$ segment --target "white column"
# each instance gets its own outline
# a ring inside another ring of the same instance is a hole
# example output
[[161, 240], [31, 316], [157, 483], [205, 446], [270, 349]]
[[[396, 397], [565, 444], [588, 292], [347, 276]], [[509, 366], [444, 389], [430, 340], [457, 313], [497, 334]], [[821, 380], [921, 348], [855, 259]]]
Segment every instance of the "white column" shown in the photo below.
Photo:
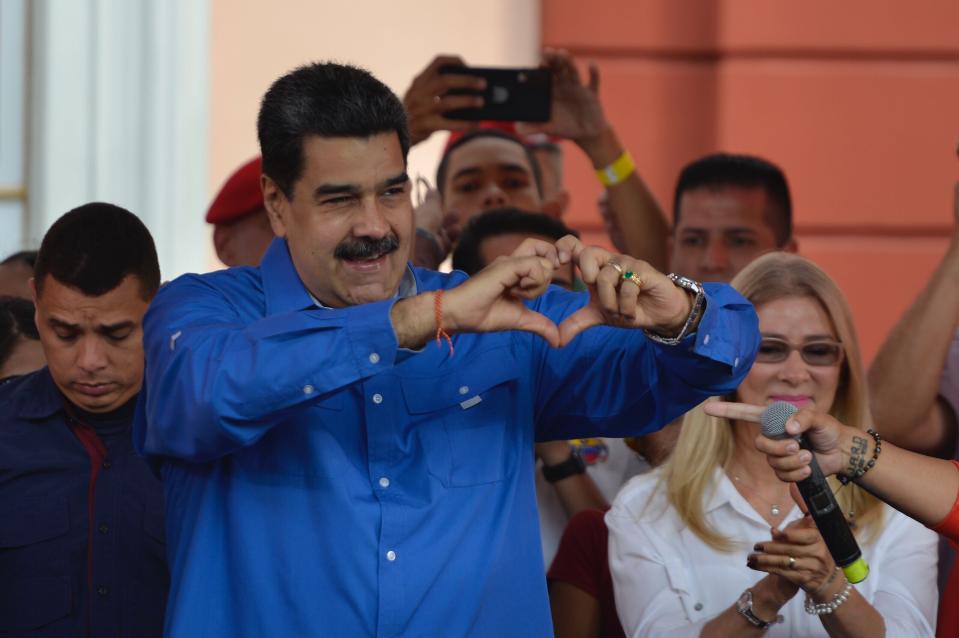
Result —
[[25, 237], [24, 197], [25, 163], [24, 132], [26, 96], [27, 43], [26, 39], [27, 9], [25, 0], [2, 0], [0, 4], [0, 259], [22, 249], [34, 247], [24, 243]]
[[108, 201], [137, 213], [150, 229], [156, 242], [163, 279], [206, 268], [208, 235], [203, 220], [206, 202], [209, 8], [208, 0], [37, 0], [32, 3], [32, 51], [28, 225], [29, 241], [36, 244], [51, 223], [67, 210], [90, 201]]

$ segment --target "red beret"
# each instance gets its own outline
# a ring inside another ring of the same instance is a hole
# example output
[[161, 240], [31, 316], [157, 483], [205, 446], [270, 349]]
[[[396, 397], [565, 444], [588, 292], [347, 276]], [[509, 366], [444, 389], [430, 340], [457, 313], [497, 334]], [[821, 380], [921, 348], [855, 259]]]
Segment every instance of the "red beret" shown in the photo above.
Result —
[[257, 156], [236, 170], [226, 181], [214, 199], [207, 212], [206, 217], [206, 223], [216, 224], [233, 221], [253, 213], [263, 208], [263, 200], [260, 185], [260, 178], [262, 171], [262, 164], [261, 157]]
[[[528, 135], [520, 135], [516, 129], [515, 122], [509, 121], [489, 121], [485, 120], [478, 123], [477, 128], [487, 130], [492, 129], [497, 130], [515, 137], [523, 144], [529, 146], [534, 146], [546, 143], [557, 144], [562, 141], [562, 138], [544, 133], [535, 133]], [[454, 131], [450, 133], [444, 148], [444, 154], [448, 151], [449, 147], [469, 132], [469, 130], [465, 131]]]
[[[484, 120], [479, 122], [476, 128], [486, 130], [492, 129], [497, 130], [515, 137], [519, 140], [516, 132], [515, 123], [510, 121], [494, 121]], [[470, 130], [463, 131], [451, 131], [444, 148], [444, 153], [458, 140], [466, 135]]]

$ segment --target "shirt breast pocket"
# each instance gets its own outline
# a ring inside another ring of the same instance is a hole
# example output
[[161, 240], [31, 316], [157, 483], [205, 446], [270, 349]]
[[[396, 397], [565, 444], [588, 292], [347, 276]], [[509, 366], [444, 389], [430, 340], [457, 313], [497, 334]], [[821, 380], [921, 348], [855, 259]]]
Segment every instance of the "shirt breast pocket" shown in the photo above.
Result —
[[488, 354], [464, 368], [451, 371], [441, 376], [410, 378], [402, 378], [401, 383], [405, 401], [425, 453], [428, 471], [446, 487], [470, 487], [503, 481], [516, 471], [519, 448], [523, 439], [519, 431], [528, 424], [512, 422], [518, 390], [518, 377], [512, 357], [508, 355], [495, 357]]
[[68, 615], [71, 608], [71, 593], [67, 565], [66, 536], [69, 530], [69, 510], [65, 499], [48, 497], [40, 499], [24, 499], [10, 504], [10, 509], [0, 510], [0, 610], [0, 633], [24, 631], [44, 626]]

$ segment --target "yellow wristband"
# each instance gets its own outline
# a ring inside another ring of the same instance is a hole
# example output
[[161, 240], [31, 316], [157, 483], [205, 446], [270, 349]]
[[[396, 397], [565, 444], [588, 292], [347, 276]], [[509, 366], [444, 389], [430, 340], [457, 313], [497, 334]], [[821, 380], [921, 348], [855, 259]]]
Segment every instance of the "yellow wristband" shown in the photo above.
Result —
[[598, 178], [604, 186], [609, 187], [615, 186], [623, 181], [631, 174], [635, 171], [635, 164], [633, 159], [628, 151], [624, 150], [622, 154], [613, 162], [604, 168], [595, 170]]

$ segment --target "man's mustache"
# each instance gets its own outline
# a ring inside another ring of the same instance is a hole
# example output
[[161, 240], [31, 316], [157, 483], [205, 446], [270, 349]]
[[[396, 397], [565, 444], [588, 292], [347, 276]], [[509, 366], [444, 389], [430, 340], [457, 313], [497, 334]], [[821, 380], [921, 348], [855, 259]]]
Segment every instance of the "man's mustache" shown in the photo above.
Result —
[[399, 248], [399, 238], [392, 233], [379, 239], [365, 237], [344, 241], [337, 246], [334, 252], [334, 258], [351, 261], [368, 259], [392, 252]]

